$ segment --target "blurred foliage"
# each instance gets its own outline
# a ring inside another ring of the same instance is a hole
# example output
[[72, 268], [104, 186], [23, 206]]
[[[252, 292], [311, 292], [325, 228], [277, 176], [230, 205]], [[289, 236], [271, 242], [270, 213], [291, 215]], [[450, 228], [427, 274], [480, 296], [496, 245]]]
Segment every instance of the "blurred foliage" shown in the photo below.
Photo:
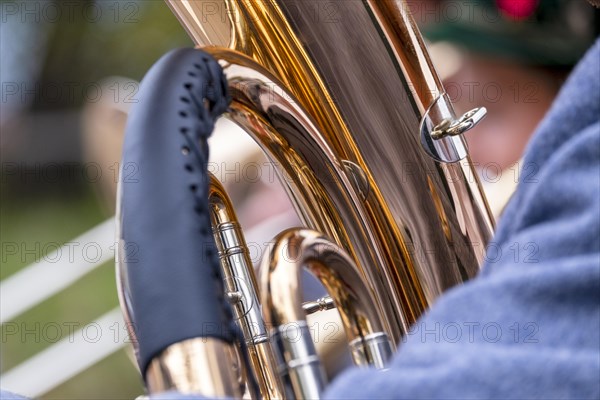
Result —
[[[93, 3], [97, 15], [91, 17], [82, 12], [74, 12], [73, 17], [44, 28], [49, 28], [49, 40], [43, 68], [39, 81], [42, 87], [60, 82], [75, 82], [84, 83], [96, 82], [108, 76], [118, 75], [140, 80], [153, 63], [165, 53], [174, 48], [194, 45], [163, 0], [116, 1], [108, 0], [95, 1], [89, 0], [81, 0], [81, 9], [87, 9], [86, 3]], [[35, 108], [46, 107], [60, 108], [67, 105], [56, 101], [46, 104], [35, 104]]]

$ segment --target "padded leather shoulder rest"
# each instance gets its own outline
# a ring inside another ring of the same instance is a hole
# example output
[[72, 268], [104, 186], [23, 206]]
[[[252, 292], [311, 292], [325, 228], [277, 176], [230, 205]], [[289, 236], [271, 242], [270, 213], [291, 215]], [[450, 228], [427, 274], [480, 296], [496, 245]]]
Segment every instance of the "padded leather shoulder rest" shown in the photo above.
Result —
[[225, 299], [218, 257], [212, 234], [208, 209], [208, 183], [206, 165], [208, 158], [207, 140], [214, 128], [215, 121], [228, 107], [227, 83], [217, 62], [204, 52], [194, 49], [180, 49], [167, 54], [153, 66], [141, 83], [138, 103], [134, 105], [127, 124], [121, 170], [120, 199], [121, 237], [135, 328], [139, 343], [139, 361], [143, 376], [150, 361], [171, 344], [194, 337], [215, 337], [231, 342], [233, 338], [231, 310]]

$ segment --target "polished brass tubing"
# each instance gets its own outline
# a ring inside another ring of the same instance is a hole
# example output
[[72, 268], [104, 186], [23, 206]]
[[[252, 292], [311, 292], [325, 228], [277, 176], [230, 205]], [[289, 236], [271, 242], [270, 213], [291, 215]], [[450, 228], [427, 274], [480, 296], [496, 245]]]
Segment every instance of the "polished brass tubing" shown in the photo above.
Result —
[[276, 347], [279, 364], [278, 369], [284, 382], [286, 392], [285, 399], [319, 399], [325, 388], [327, 382], [324, 369], [318, 355], [306, 321], [298, 321], [274, 328], [271, 337], [273, 343]]
[[264, 399], [281, 399], [283, 395], [281, 380], [277, 374], [276, 363], [269, 339], [269, 335], [262, 317], [257, 283], [246, 243], [230, 200], [223, 186], [215, 176], [209, 173], [210, 180], [209, 189], [209, 199], [211, 219], [215, 240], [224, 274], [225, 289], [230, 298], [237, 322], [241, 328], [248, 352], [249, 360], [260, 390], [260, 397]]
[[301, 305], [306, 315], [312, 314], [316, 312], [330, 310], [335, 308], [335, 304], [333, 299], [331, 297], [327, 296], [314, 301], [305, 302]]
[[[367, 254], [359, 254], [359, 258], [376, 257], [376, 252], [369, 246], [351, 246], [350, 235], [366, 242], [372, 240], [364, 224], [366, 215], [360, 206], [361, 199], [354, 190], [352, 179], [362, 179], [356, 175], [349, 175], [353, 166], [339, 161], [309, 117], [289, 93], [262, 69], [251, 60], [239, 54], [212, 48], [206, 48], [218, 59], [222, 60], [234, 99], [228, 117], [241, 126], [258, 142], [278, 170], [281, 182], [289, 193], [298, 213], [309, 226], [319, 226], [321, 231], [353, 251], [367, 252]], [[395, 331], [388, 323], [396, 311], [388, 304], [384, 314], [384, 331], [392, 336]], [[384, 308], [379, 302], [388, 289], [382, 285], [374, 287], [375, 301], [380, 309]], [[343, 221], [354, 221], [345, 226]], [[366, 270], [367, 275], [375, 272]]]
[[422, 143], [423, 134], [454, 114], [428, 56], [418, 30], [402, 2], [385, 0], [277, 1], [243, 0], [202, 1], [171, 0], [170, 5], [199, 45], [217, 45], [222, 49], [205, 48], [223, 61], [234, 97], [230, 117], [250, 133], [278, 167], [281, 178], [306, 225], [325, 234], [346, 250], [358, 265], [366, 281], [374, 288], [392, 340], [397, 344], [408, 328], [443, 291], [477, 274], [492, 229], [492, 221], [461, 136], [443, 138], [433, 144], [439, 154], [433, 154]]
[[213, 398], [227, 397], [234, 398], [241, 398], [239, 379], [240, 369], [236, 359], [234, 346], [215, 338], [195, 338], [173, 344], [152, 360], [146, 372], [146, 384], [150, 394], [156, 394], [171, 391], [175, 391], [186, 394], [195, 394]]
[[387, 368], [388, 361], [393, 354], [393, 349], [390, 343], [389, 337], [383, 332], [371, 334], [355, 339], [348, 344], [355, 364], [361, 366], [371, 366], [382, 370]]
[[[261, 278], [262, 300], [265, 307], [265, 320], [269, 326], [280, 327], [305, 321], [306, 315], [301, 303], [297, 299], [301, 297], [301, 272], [306, 267], [323, 285], [335, 303], [345, 329], [348, 342], [361, 341], [371, 335], [382, 337], [387, 336], [384, 330], [383, 319], [378, 306], [374, 300], [375, 296], [373, 288], [366, 284], [359, 269], [343, 249], [323, 235], [313, 230], [296, 228], [287, 230], [276, 237], [273, 247], [264, 257], [261, 269]], [[367, 359], [369, 349], [365, 349]]]
[[[115, 264], [116, 286], [121, 310], [129, 339], [132, 345], [134, 356], [139, 365], [140, 360], [139, 355], [139, 344], [134, 323], [132, 302], [129, 287], [127, 273], [127, 265], [124, 259], [124, 241], [119, 239], [118, 245], [115, 252]], [[116, 218], [116, 232], [121, 232], [121, 223], [120, 218]], [[117, 215], [120, 215], [120, 206], [121, 202], [117, 202]], [[118, 192], [120, 192], [120, 183], [118, 187]], [[119, 233], [115, 236], [119, 237]]]

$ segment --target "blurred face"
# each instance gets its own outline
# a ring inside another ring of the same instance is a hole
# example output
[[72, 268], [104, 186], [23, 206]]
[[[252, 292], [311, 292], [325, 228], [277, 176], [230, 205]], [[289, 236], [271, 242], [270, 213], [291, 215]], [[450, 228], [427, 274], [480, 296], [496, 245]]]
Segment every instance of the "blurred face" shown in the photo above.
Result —
[[553, 81], [550, 75], [538, 69], [529, 68], [518, 64], [480, 56], [469, 55], [463, 62], [463, 67], [445, 80], [444, 85], [458, 113], [463, 113], [478, 106], [485, 106], [488, 110], [488, 115], [481, 123], [466, 135], [472, 160], [479, 166], [493, 165], [503, 170], [509, 167], [520, 159], [527, 143], [552, 102], [560, 83]]

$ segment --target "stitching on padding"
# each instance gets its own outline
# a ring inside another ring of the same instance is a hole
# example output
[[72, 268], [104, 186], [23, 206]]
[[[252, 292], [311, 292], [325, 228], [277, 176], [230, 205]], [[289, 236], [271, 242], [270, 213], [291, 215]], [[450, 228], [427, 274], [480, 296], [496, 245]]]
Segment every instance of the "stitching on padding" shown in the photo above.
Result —
[[[227, 89], [227, 82], [219, 64], [209, 56], [196, 50], [202, 61], [193, 63], [194, 70], [187, 71], [187, 76], [195, 79], [184, 82], [183, 86], [187, 94], [179, 98], [185, 109], [179, 110], [179, 116], [184, 119], [191, 120], [191, 129], [188, 125], [179, 127], [179, 132], [185, 138], [180, 150], [182, 155], [186, 159], [183, 165], [185, 172], [190, 176], [189, 191], [195, 197], [194, 213], [202, 218], [200, 234], [205, 237], [212, 238], [212, 232], [208, 206], [208, 176], [206, 171], [208, 159], [208, 138], [212, 133], [217, 118], [227, 110], [230, 101]], [[210, 265], [211, 275], [216, 282], [218, 300], [222, 305], [224, 312], [223, 326], [228, 327], [227, 334], [228, 338], [237, 329], [229, 303], [225, 299], [223, 282], [220, 269], [220, 263], [213, 245], [205, 249], [206, 260], [202, 260]]]

